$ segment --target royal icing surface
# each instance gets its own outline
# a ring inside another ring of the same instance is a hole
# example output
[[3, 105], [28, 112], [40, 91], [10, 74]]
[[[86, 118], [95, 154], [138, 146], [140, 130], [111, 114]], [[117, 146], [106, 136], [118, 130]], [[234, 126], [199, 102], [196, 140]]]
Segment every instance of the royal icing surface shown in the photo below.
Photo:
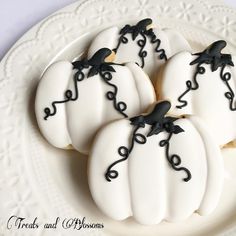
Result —
[[188, 52], [182, 52], [172, 57], [165, 66], [160, 74], [156, 84], [156, 88], [159, 93], [159, 99], [167, 99], [171, 101], [172, 107], [171, 113], [176, 115], [189, 114], [193, 114], [199, 116], [207, 123], [209, 131], [212, 133], [219, 145], [224, 145], [236, 138], [236, 127], [235, 123], [236, 117], [235, 94], [236, 88], [236, 70], [233, 63], [236, 59], [235, 57], [228, 54], [224, 54], [220, 51], [227, 45], [224, 41], [217, 41], [211, 45], [205, 50], [203, 52], [192, 55]]
[[191, 51], [190, 47], [188, 43], [181, 34], [174, 30], [170, 29], [162, 29], [152, 28], [152, 19], [145, 19], [134, 25], [126, 25], [122, 28], [116, 27], [116, 26], [106, 29], [98, 34], [92, 42], [88, 51], [88, 57], [92, 56], [97, 50], [103, 47], [108, 48], [112, 50], [116, 53], [114, 61], [118, 63], [131, 62], [135, 62], [139, 64], [150, 77], [152, 79], [159, 68], [167, 59], [176, 53], [182, 51]]
[[67, 61], [63, 61], [57, 62], [49, 67], [40, 81], [37, 91], [35, 106], [36, 116], [41, 132], [52, 145], [61, 148], [65, 148], [70, 144], [77, 150], [83, 153], [88, 153], [94, 136], [98, 129], [105, 124], [115, 119], [119, 119], [123, 117], [132, 116], [146, 110], [145, 109], [156, 100], [153, 87], [147, 75], [134, 63], [128, 63], [121, 65], [104, 62], [105, 56], [108, 51], [103, 51], [88, 61], [82, 61], [71, 63]]
[[[132, 216], [140, 223], [150, 225], [159, 223], [163, 220], [174, 222], [184, 220], [197, 211], [201, 215], [210, 214], [216, 207], [221, 194], [224, 176], [224, 171], [223, 162], [219, 148], [210, 135], [202, 121], [198, 118], [193, 116], [186, 118], [176, 119], [164, 118], [164, 113], [160, 116], [154, 116], [157, 122], [153, 122], [153, 116], [143, 120], [143, 116], [136, 117], [130, 120], [126, 119], [115, 121], [107, 125], [97, 134], [90, 155], [88, 169], [89, 186], [94, 200], [99, 208], [108, 216], [116, 220], [122, 220]], [[120, 154], [124, 153], [124, 147], [131, 147], [135, 129], [140, 127], [136, 133], [136, 139], [130, 152], [122, 157]], [[172, 134], [171, 138], [166, 142], [171, 132]], [[172, 163], [168, 161], [168, 157], [174, 161]], [[169, 105], [168, 102], [164, 102], [164, 106]], [[110, 175], [106, 176], [110, 167]], [[123, 147], [123, 151], [119, 149]], [[178, 155], [179, 159], [175, 157]]]

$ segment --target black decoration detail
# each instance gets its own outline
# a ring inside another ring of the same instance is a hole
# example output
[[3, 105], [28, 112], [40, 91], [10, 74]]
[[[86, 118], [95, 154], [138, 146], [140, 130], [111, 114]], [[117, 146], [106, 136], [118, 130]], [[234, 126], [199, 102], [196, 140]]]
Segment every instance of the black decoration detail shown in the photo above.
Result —
[[230, 110], [235, 111], [236, 109], [236, 105], [234, 101], [235, 96], [234, 92], [230, 86], [229, 81], [232, 77], [230, 72], [224, 72], [226, 66], [234, 66], [234, 64], [232, 60], [232, 56], [229, 54], [222, 54], [222, 50], [226, 47], [227, 43], [223, 40], [220, 40], [213, 43], [209, 46], [202, 52], [194, 54], [192, 54], [198, 56], [195, 60], [190, 63], [190, 65], [194, 65], [197, 64], [196, 71], [193, 78], [193, 83], [191, 80], [187, 80], [186, 83], [186, 90], [178, 97], [178, 101], [182, 104], [176, 106], [176, 108], [180, 109], [184, 107], [188, 104], [186, 100], [183, 100], [183, 97], [192, 90], [196, 90], [200, 87], [197, 81], [197, 78], [199, 74], [204, 74], [205, 72], [205, 68], [201, 65], [205, 64], [209, 64], [211, 67], [211, 71], [213, 72], [218, 70], [218, 68], [221, 68], [220, 73], [220, 77], [228, 89], [228, 92], [225, 93], [225, 97], [229, 100], [229, 106]]
[[74, 91], [67, 89], [64, 94], [65, 100], [55, 101], [50, 104], [52, 108], [46, 107], [44, 110], [45, 115], [44, 118], [47, 121], [48, 117], [56, 115], [57, 111], [57, 105], [71, 101], [75, 101], [79, 98], [78, 83], [85, 79], [85, 75], [83, 71], [84, 69], [89, 68], [87, 78], [91, 77], [98, 74], [100, 75], [104, 82], [112, 88], [112, 91], [107, 92], [106, 95], [107, 99], [113, 101], [113, 105], [116, 110], [124, 117], [128, 117], [125, 111], [127, 108], [126, 102], [120, 101], [118, 102], [116, 97], [118, 92], [118, 87], [111, 82], [112, 78], [112, 74], [115, 70], [112, 65], [118, 65], [123, 66], [119, 64], [105, 62], [106, 57], [112, 53], [110, 49], [102, 48], [95, 53], [92, 58], [88, 60], [84, 59], [79, 61], [72, 62], [73, 69], [77, 70], [73, 78], [74, 84]]
[[[170, 109], [171, 105], [168, 101], [164, 101], [157, 104], [154, 108], [152, 112], [146, 115], [137, 116], [130, 119], [131, 123], [130, 124], [134, 126], [133, 132], [132, 134], [131, 143], [129, 147], [122, 146], [118, 148], [118, 153], [122, 158], [112, 163], [107, 169], [105, 175], [106, 180], [109, 182], [113, 179], [117, 178], [119, 174], [118, 171], [113, 169], [114, 166], [128, 159], [131, 152], [132, 152], [135, 142], [139, 144], [144, 144], [147, 142], [147, 138], [154, 135], [158, 135], [160, 133], [165, 131], [169, 134], [167, 139], [161, 140], [159, 144], [161, 147], [165, 147], [165, 152], [167, 161], [174, 170], [179, 171], [183, 171], [187, 174], [183, 181], [188, 182], [191, 178], [191, 172], [187, 168], [183, 167], [179, 167], [181, 163], [181, 158], [176, 154], [170, 155], [170, 142], [172, 135], [180, 133], [185, 131], [179, 126], [174, 124], [174, 123], [178, 118], [173, 117], [165, 116], [169, 109]], [[140, 129], [145, 127], [146, 125], [150, 125], [151, 127], [149, 132], [146, 136], [138, 132]]]
[[138, 133], [138, 131], [140, 128], [140, 126], [136, 126], [133, 131], [132, 136], [130, 147], [128, 148], [124, 146], [119, 147], [118, 152], [119, 154], [122, 158], [112, 163], [108, 168], [105, 174], [105, 176], [106, 180], [110, 182], [111, 180], [117, 178], [119, 174], [117, 170], [112, 169], [114, 166], [121, 162], [126, 161], [129, 157], [129, 156], [133, 149], [135, 142], [139, 143], [140, 144], [145, 144], [147, 140], [145, 136], [142, 134]]
[[[175, 132], [170, 132], [166, 140], [161, 140], [159, 144], [161, 147], [166, 147], [165, 151], [166, 155], [166, 157], [169, 163], [174, 170], [179, 171], [184, 171], [186, 173], [186, 177], [182, 179], [184, 180], [182, 181], [188, 182], [191, 178], [192, 177], [191, 173], [187, 168], [183, 167], [178, 167], [181, 163], [181, 159], [179, 155], [176, 154], [170, 155], [169, 151], [170, 147], [170, 142], [169, 142], [171, 138], [174, 133]], [[177, 127], [176, 133], [182, 132], [184, 132], [180, 130], [182, 128], [178, 128]], [[179, 129], [179, 131], [177, 131], [178, 129]]]
[[117, 98], [116, 98], [118, 91], [118, 89], [116, 85], [111, 83], [112, 77], [112, 73], [106, 70], [104, 73], [104, 71], [100, 71], [99, 73], [102, 78], [104, 82], [112, 88], [113, 88], [113, 91], [108, 91], [106, 94], [107, 99], [113, 101], [113, 105], [116, 110], [121, 114], [123, 115], [123, 117], [127, 118], [128, 116], [125, 112], [125, 111], [127, 108], [127, 106], [125, 102], [121, 101], [117, 102]]
[[160, 49], [161, 41], [162, 40], [158, 39], [153, 30], [154, 29], [147, 29], [147, 25], [148, 26], [152, 24], [152, 19], [148, 18], [140, 21], [135, 25], [131, 26], [132, 25], [125, 25], [120, 31], [120, 36], [117, 45], [113, 50], [116, 54], [121, 44], [126, 44], [128, 43], [128, 39], [125, 35], [130, 34], [132, 35], [132, 41], [136, 40], [137, 36], [140, 35], [143, 37], [137, 41], [137, 43], [140, 48], [138, 55], [141, 59], [141, 63], [140, 67], [144, 68], [145, 62], [145, 58], [147, 55], [147, 51], [143, 49], [145, 49], [146, 44], [148, 37], [152, 44], [156, 44], [155, 51], [155, 52], [159, 54], [159, 59], [167, 61], [167, 57], [164, 49]]
[[197, 82], [197, 77], [199, 74], [203, 74], [205, 73], [205, 69], [202, 65], [202, 63], [198, 63], [200, 64], [197, 64], [196, 70], [193, 77], [193, 83], [191, 80], [187, 80], [186, 83], [186, 90], [178, 97], [178, 101], [182, 104], [181, 105], [177, 105], [176, 108], [180, 109], [184, 107], [188, 104], [186, 100], [183, 100], [183, 98], [186, 94], [192, 90], [197, 90], [199, 87], [198, 80]]
[[230, 80], [232, 76], [231, 73], [227, 72], [224, 72], [225, 68], [225, 65], [221, 67], [220, 75], [221, 79], [224, 83], [228, 89], [228, 91], [224, 93], [225, 97], [229, 100], [229, 107], [231, 111], [236, 111], [236, 105], [234, 99], [235, 98], [235, 94], [231, 87], [229, 83], [229, 79]]

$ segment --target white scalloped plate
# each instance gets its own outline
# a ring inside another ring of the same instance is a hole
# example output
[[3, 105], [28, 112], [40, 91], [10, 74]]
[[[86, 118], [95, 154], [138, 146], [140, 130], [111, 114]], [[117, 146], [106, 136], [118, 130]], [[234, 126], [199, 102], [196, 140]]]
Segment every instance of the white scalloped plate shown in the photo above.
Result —
[[131, 1], [119, 0], [91, 0], [81, 3], [75, 3], [50, 16], [33, 28], [18, 41], [0, 63], [0, 112], [1, 116], [0, 129], [1, 140], [0, 153], [0, 235], [22, 235], [23, 231], [6, 231], [6, 221], [13, 213], [31, 219], [37, 216], [41, 223], [56, 216], [67, 217], [86, 217], [87, 221], [104, 223], [104, 229], [82, 230], [78, 232], [74, 230], [45, 230], [25, 231], [23, 235], [53, 235], [71, 235], [75, 233], [79, 235], [125, 235], [139, 236], [154, 235], [170, 236], [177, 235], [183, 236], [200, 235], [236, 235], [236, 149], [229, 149], [222, 151], [225, 161], [226, 173], [225, 188], [219, 205], [214, 213], [207, 217], [201, 217], [196, 214], [183, 223], [173, 224], [164, 222], [159, 225], [151, 227], [139, 225], [131, 219], [120, 222], [116, 222], [107, 218], [97, 209], [92, 200], [88, 188], [86, 174], [87, 157], [78, 155], [75, 151], [64, 151], [53, 148], [43, 140], [39, 132], [35, 119], [33, 106], [36, 86], [42, 73], [48, 65], [59, 59], [73, 59], [83, 54], [92, 37], [101, 29], [111, 25], [122, 24], [151, 16], [159, 27], [170, 27], [179, 30], [189, 41], [196, 50], [202, 48], [214, 40], [221, 38], [226, 39], [228, 43], [228, 49], [232, 54], [236, 54], [236, 10], [209, 1], [195, 0], [168, 1], [162, 0], [135, 0]]

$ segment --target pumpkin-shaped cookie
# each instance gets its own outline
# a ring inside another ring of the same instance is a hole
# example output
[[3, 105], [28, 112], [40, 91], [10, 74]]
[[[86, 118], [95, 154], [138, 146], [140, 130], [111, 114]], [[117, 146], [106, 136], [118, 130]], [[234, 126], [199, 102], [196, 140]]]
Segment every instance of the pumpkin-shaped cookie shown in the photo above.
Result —
[[97, 130], [106, 123], [113, 120], [134, 115], [144, 111], [151, 104], [155, 101], [155, 92], [150, 80], [140, 67], [133, 63], [129, 63], [120, 65], [112, 63], [106, 63], [105, 60], [112, 52], [108, 49], [103, 48], [99, 50], [90, 60], [85, 60], [73, 62], [65, 61], [56, 62], [47, 69], [39, 83], [36, 96], [35, 108], [37, 120], [41, 131], [45, 138], [54, 146], [60, 148], [66, 148], [70, 145], [82, 153], [88, 153], [93, 138]]
[[151, 79], [153, 78], [156, 72], [162, 64], [166, 62], [167, 59], [176, 53], [181, 51], [190, 50], [190, 46], [183, 36], [178, 32], [174, 30], [170, 29], [160, 29], [154, 28], [152, 24], [152, 20], [148, 18], [142, 20], [135, 25], [130, 25], [128, 24], [121, 28], [116, 26], [108, 28], [100, 32], [91, 43], [88, 53], [89, 57], [93, 55], [97, 50], [103, 47], [111, 49], [115, 54], [114, 62], [119, 63], [131, 62], [135, 62], [144, 69]]
[[170, 102], [164, 101], [157, 104], [151, 113], [129, 119], [124, 119], [110, 123], [100, 130], [95, 139], [90, 155], [88, 170], [89, 185], [94, 200], [99, 208], [108, 216], [116, 220], [122, 220], [132, 216], [141, 224], [157, 224], [163, 220], [171, 221], [173, 222], [183, 220], [187, 218], [196, 211], [202, 215], [210, 214], [215, 208], [219, 200], [222, 189], [224, 174], [223, 162], [219, 147], [213, 140], [203, 123], [197, 117], [177, 118], [166, 116], [166, 112], [170, 109]]
[[160, 74], [156, 84], [156, 89], [158, 93], [159, 99], [167, 99], [171, 101], [172, 107], [171, 112], [176, 115], [187, 114], [193, 114], [202, 118], [207, 124], [213, 135], [216, 139], [219, 145], [224, 145], [231, 141], [236, 139], [236, 105], [235, 101], [236, 81], [236, 70], [233, 61], [236, 61], [236, 58], [228, 54], [224, 54], [220, 51], [226, 46], [226, 42], [221, 40], [215, 42], [202, 52], [191, 55], [189, 52], [182, 52], [172, 57], [164, 67]]

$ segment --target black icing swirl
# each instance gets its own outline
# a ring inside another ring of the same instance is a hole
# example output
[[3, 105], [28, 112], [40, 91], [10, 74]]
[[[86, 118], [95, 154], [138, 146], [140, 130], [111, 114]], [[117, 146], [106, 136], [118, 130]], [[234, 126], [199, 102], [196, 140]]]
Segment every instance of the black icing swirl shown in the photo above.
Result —
[[[169, 111], [171, 105], [168, 101], [164, 101], [157, 104], [154, 109], [151, 113], [144, 116], [143, 115], [135, 117], [130, 119], [131, 123], [134, 127], [131, 137], [131, 142], [129, 147], [122, 146], [118, 148], [118, 153], [121, 158], [111, 164], [107, 169], [105, 175], [106, 180], [109, 182], [113, 179], [117, 178], [119, 174], [117, 170], [114, 169], [115, 166], [120, 163], [126, 161], [129, 157], [134, 147], [135, 143], [141, 144], [145, 144], [149, 136], [157, 135], [164, 131], [168, 133], [168, 138], [160, 141], [159, 146], [165, 147], [165, 152], [166, 158], [170, 166], [176, 171], [182, 171], [186, 173], [186, 177], [182, 181], [188, 182], [191, 178], [191, 172], [186, 168], [181, 166], [181, 160], [180, 156], [176, 154], [170, 155], [170, 142], [172, 135], [180, 133], [185, 131], [179, 126], [173, 123], [179, 118], [169, 117], [164, 115]], [[141, 128], [145, 128], [146, 124], [151, 126], [149, 133], [146, 136], [138, 132]]]
[[78, 70], [75, 74], [73, 79], [74, 83], [74, 92], [75, 94], [73, 98], [73, 91], [68, 89], [68, 90], [65, 91], [64, 95], [65, 99], [60, 101], [56, 101], [52, 102], [51, 107], [52, 105], [52, 110], [48, 107], [47, 106], [44, 110], [45, 115], [44, 120], [47, 120], [48, 117], [56, 115], [57, 111], [57, 104], [60, 104], [65, 103], [71, 101], [75, 101], [77, 100], [79, 95], [78, 90], [78, 82], [82, 81], [85, 77], [84, 73], [82, 71]]
[[116, 85], [111, 83], [112, 77], [112, 73], [108, 71], [104, 72], [102, 71], [100, 72], [99, 73], [101, 77], [102, 77], [104, 82], [112, 88], [113, 88], [113, 91], [108, 91], [106, 94], [107, 99], [113, 101], [113, 105], [116, 110], [126, 118], [128, 116], [125, 112], [125, 111], [127, 108], [126, 102], [122, 101], [117, 102], [117, 98], [118, 88]]
[[159, 144], [161, 147], [166, 147], [165, 152], [166, 158], [173, 169], [177, 171], [184, 171], [186, 173], [186, 177], [182, 179], [184, 180], [182, 181], [188, 182], [191, 178], [191, 173], [187, 168], [183, 167], [179, 167], [181, 163], [181, 159], [179, 155], [175, 154], [170, 155], [170, 140], [173, 134], [173, 132], [170, 132], [166, 140], [161, 140]]
[[145, 64], [145, 57], [147, 57], [147, 51], [145, 50], [146, 42], [147, 44], [147, 39], [149, 39], [150, 43], [156, 45], [154, 51], [159, 54], [159, 59], [167, 61], [167, 57], [164, 49], [160, 48], [161, 46], [161, 41], [155, 34], [153, 30], [154, 29], [147, 29], [148, 26], [152, 24], [152, 20], [149, 18], [139, 21], [136, 25], [130, 26], [132, 25], [126, 25], [121, 29], [120, 34], [117, 45], [113, 50], [116, 53], [119, 49], [121, 44], [127, 44], [129, 39], [125, 36], [130, 33], [134, 42], [139, 34], [141, 37], [141, 39], [137, 40], [137, 44], [140, 48], [138, 55], [140, 58], [141, 62], [140, 67], [144, 68]]
[[63, 100], [55, 101], [51, 102], [51, 108], [49, 107], [44, 108], [44, 112], [45, 114], [44, 119], [47, 121], [48, 117], [56, 115], [57, 111], [57, 105], [71, 101], [76, 101], [79, 97], [78, 83], [84, 80], [86, 76], [83, 71], [83, 70], [87, 68], [89, 69], [88, 73], [87, 78], [89, 78], [97, 74], [99, 74], [104, 82], [113, 90], [106, 92], [106, 99], [113, 101], [113, 105], [114, 109], [118, 111], [123, 117], [128, 117], [126, 113], [127, 106], [124, 101], [117, 101], [118, 87], [112, 83], [112, 73], [116, 72], [113, 65], [118, 65], [123, 66], [115, 63], [106, 63], [105, 58], [111, 54], [111, 50], [107, 49], [108, 48], [104, 48], [99, 50], [95, 53], [91, 59], [85, 60], [77, 61], [73, 63], [73, 70], [77, 70], [73, 78], [74, 83], [74, 87], [73, 91], [69, 89], [65, 91]]
[[142, 32], [140, 32], [140, 34], [142, 37], [142, 39], [139, 39], [137, 42], [137, 43], [140, 48], [140, 50], [138, 54], [141, 59], [141, 63], [140, 67], [142, 67], [143, 68], [145, 64], [145, 57], [147, 56], [147, 52], [148, 51], [144, 50], [146, 43], [146, 39], [147, 41], [145, 34]]
[[147, 140], [145, 136], [142, 134], [137, 132], [141, 127], [139, 126], [136, 126], [133, 131], [132, 136], [130, 147], [128, 148], [124, 146], [122, 146], [118, 148], [118, 153], [122, 158], [116, 161], [109, 166], [105, 174], [105, 176], [106, 180], [110, 182], [111, 180], [117, 178], [119, 174], [117, 170], [112, 169], [114, 166], [121, 162], [126, 161], [129, 157], [129, 156], [133, 149], [134, 145], [135, 142], [141, 144], [145, 144]]
[[228, 89], [228, 90], [229, 91], [225, 92], [225, 96], [229, 101], [230, 110], [235, 111], [236, 111], [236, 105], [234, 100], [235, 96], [235, 94], [231, 87], [229, 83], [229, 79], [230, 80], [232, 76], [231, 73], [227, 72], [224, 72], [225, 68], [225, 64], [224, 67], [223, 65], [220, 72], [220, 76], [222, 80], [225, 84]]
[[236, 105], [234, 100], [235, 96], [234, 92], [231, 87], [229, 83], [229, 79], [230, 80], [232, 76], [230, 72], [224, 72], [226, 66], [234, 66], [234, 64], [232, 60], [232, 56], [229, 54], [222, 54], [221, 52], [226, 46], [227, 45], [225, 41], [221, 40], [219, 40], [210, 45], [207, 49], [202, 52], [194, 54], [192, 54], [198, 56], [195, 60], [190, 63], [190, 65], [195, 65], [196, 63], [196, 70], [193, 77], [193, 83], [191, 80], [187, 80], [186, 83], [186, 89], [178, 98], [178, 100], [180, 104], [175, 107], [179, 109], [180, 109], [188, 105], [188, 101], [183, 99], [186, 94], [193, 90], [197, 90], [199, 87], [199, 85], [197, 81], [198, 76], [204, 74], [205, 72], [205, 68], [201, 65], [205, 64], [209, 64], [212, 72], [217, 71], [219, 67], [220, 69], [221, 67], [219, 74], [221, 79], [224, 83], [229, 91], [225, 92], [225, 96], [229, 101], [229, 107], [231, 111], [235, 111], [236, 109]]
[[187, 100], [183, 100], [183, 97], [192, 90], [197, 90], [199, 88], [199, 84], [197, 80], [199, 74], [203, 74], [205, 73], [205, 69], [202, 65], [202, 63], [199, 63], [196, 68], [196, 70], [193, 77], [193, 83], [191, 80], [187, 80], [186, 83], [186, 90], [178, 97], [178, 101], [182, 104], [181, 105], [177, 105], [176, 108], [180, 109], [186, 106], [187, 106], [188, 103]]
[[161, 44], [161, 40], [158, 38], [157, 37], [154, 32], [153, 29], [148, 29], [150, 30], [146, 30], [145, 33], [150, 39], [150, 40], [152, 44], [156, 44], [155, 51], [155, 52], [159, 54], [159, 57], [162, 61], [162, 59], [166, 61], [167, 61], [167, 57], [165, 51], [165, 50], [160, 48]]

